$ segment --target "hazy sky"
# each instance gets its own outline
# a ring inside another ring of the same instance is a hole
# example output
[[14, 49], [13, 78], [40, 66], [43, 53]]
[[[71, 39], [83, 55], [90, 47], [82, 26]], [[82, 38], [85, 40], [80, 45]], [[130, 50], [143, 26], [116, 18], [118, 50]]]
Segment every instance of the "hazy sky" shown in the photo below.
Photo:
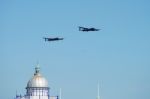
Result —
[[[0, 99], [14, 99], [17, 90], [18, 93], [25, 94], [26, 92], [25, 88], [29, 79], [33, 76], [35, 67], [38, 60], [41, 67], [41, 71], [48, 81], [51, 89], [51, 95], [58, 95], [60, 87], [62, 90], [62, 99], [96, 99], [97, 93], [97, 83], [100, 82], [100, 95], [101, 99], [150, 99], [150, 0], [0, 0], [0, 68]], [[95, 32], [82, 32], [78, 31], [78, 26], [93, 27], [102, 29], [101, 31]], [[64, 37], [64, 41], [52, 42], [45, 42], [43, 37]]]

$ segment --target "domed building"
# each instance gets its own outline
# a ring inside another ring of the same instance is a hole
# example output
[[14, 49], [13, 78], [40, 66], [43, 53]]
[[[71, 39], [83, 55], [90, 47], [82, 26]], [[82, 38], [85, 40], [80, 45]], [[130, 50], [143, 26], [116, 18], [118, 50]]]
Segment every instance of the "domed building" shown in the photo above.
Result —
[[35, 69], [35, 72], [32, 78], [28, 81], [26, 89], [26, 94], [24, 96], [20, 95], [17, 95], [17, 93], [15, 99], [58, 99], [58, 96], [50, 96], [49, 92], [48, 81], [41, 75], [39, 66], [38, 65]]

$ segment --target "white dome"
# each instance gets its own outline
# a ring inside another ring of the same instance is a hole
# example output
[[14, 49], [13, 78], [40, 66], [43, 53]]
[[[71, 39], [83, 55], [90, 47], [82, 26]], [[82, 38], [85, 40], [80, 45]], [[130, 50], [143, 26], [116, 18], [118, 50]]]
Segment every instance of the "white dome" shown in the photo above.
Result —
[[27, 88], [28, 88], [31, 87], [29, 88], [34, 87], [48, 87], [48, 83], [46, 79], [40, 74], [38, 66], [37, 68], [36, 66], [34, 76], [29, 80], [27, 84]]

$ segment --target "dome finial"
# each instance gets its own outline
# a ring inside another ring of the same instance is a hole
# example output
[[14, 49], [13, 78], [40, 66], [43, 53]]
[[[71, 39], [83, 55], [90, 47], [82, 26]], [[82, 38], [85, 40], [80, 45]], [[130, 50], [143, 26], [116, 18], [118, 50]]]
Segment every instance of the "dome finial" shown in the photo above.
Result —
[[38, 74], [40, 71], [40, 66], [38, 61], [37, 64], [35, 68], [35, 72], [34, 75]]

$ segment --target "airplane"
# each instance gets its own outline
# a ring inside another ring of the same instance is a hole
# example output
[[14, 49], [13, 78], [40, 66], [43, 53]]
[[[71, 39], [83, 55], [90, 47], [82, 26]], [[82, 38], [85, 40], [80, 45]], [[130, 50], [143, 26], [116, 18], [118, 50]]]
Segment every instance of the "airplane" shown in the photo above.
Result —
[[44, 38], [46, 37], [42, 38], [46, 40], [44, 41], [54, 41], [63, 40], [65, 38], [54, 37], [56, 38]]
[[91, 28], [89, 28], [81, 27], [79, 26], [79, 31], [87, 32], [90, 31], [98, 31], [102, 29]]

